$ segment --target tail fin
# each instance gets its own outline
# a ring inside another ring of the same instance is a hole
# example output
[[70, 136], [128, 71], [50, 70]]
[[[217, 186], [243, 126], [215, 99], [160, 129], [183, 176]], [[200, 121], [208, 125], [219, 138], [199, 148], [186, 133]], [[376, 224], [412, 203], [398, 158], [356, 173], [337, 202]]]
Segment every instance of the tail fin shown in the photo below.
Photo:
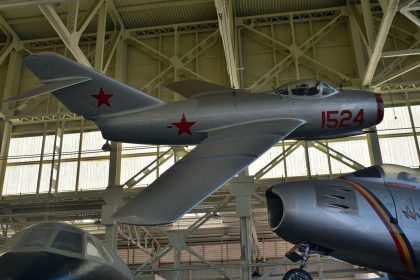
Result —
[[[92, 69], [77, 63], [54, 53], [42, 53], [25, 57], [24, 64], [46, 85], [27, 94], [25, 98], [31, 97], [46, 92], [43, 88], [49, 88], [47, 92], [51, 92], [71, 111], [89, 118], [94, 119], [100, 115], [119, 112], [162, 104], [162, 101], [117, 81]], [[79, 82], [72, 82], [81, 80]], [[54, 86], [58, 84], [61, 86]]]

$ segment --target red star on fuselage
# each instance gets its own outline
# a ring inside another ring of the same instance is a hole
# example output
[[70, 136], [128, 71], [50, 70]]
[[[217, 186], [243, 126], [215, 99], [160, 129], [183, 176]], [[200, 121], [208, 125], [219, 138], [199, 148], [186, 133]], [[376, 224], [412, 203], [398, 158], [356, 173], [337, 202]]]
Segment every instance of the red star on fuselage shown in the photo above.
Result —
[[182, 135], [182, 134], [186, 133], [190, 135], [192, 135], [191, 128], [196, 122], [188, 122], [186, 119], [185, 114], [183, 114], [182, 117], [181, 121], [176, 123], [171, 123], [178, 128], [178, 136]]
[[105, 105], [111, 108], [111, 103], [110, 105], [109, 99], [115, 94], [106, 94], [101, 86], [99, 93], [100, 94], [92, 94], [93, 97], [97, 99], [97, 108], [102, 107], [100, 106]]

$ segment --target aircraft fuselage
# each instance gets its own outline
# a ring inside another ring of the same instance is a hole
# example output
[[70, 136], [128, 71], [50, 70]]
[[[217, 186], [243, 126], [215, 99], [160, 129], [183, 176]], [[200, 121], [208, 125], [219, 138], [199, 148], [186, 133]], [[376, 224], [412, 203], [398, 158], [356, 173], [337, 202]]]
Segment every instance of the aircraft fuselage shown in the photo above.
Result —
[[290, 182], [273, 186], [267, 192], [267, 199], [270, 225], [275, 233], [291, 243], [298, 244], [305, 242], [320, 246], [327, 254], [356, 265], [362, 266], [397, 275], [397, 279], [420, 279], [420, 177], [418, 171], [385, 165], [393, 176], [387, 177], [374, 170], [381, 170], [376, 166], [350, 174], [334, 180], [310, 180]]
[[74, 279], [83, 280], [96, 280], [100, 279], [113, 280], [130, 280], [126, 276], [112, 266], [95, 261], [48, 252], [19, 252], [17, 253], [11, 252], [5, 254], [0, 257], [0, 280], [29, 280], [53, 280], [57, 279], [64, 280], [70, 280]]
[[157, 106], [151, 108], [110, 115], [96, 121], [102, 132], [105, 139], [135, 143], [152, 144], [182, 145], [197, 144], [206, 138], [209, 130], [226, 127], [237, 124], [260, 120], [297, 118], [304, 120], [305, 124], [289, 135], [287, 139], [314, 139], [352, 132], [361, 132], [365, 128], [372, 126], [381, 121], [382, 117], [379, 112], [381, 105], [374, 93], [354, 90], [343, 90], [339, 93], [332, 96], [314, 98], [309, 96], [282, 96], [271, 92], [251, 94], [213, 95], [196, 99], [194, 98]]

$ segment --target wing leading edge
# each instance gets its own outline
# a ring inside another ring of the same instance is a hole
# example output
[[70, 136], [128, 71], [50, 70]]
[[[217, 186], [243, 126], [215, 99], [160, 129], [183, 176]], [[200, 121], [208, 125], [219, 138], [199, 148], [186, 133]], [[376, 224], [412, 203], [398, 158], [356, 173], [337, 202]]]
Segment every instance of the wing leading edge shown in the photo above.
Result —
[[[152, 184], [131, 200], [112, 216], [116, 221], [129, 224], [150, 225], [168, 224], [178, 219], [250, 164], [271, 147], [302, 125], [305, 121], [298, 119], [275, 119], [241, 124], [209, 131], [209, 137], [159, 177]], [[212, 176], [207, 174], [211, 170]]]

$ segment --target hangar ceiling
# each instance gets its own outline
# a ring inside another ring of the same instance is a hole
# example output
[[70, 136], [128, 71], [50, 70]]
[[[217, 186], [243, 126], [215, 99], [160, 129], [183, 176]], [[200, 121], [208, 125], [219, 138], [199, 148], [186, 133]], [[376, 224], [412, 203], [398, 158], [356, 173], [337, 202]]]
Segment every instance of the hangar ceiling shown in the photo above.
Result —
[[[284, 242], [280, 244], [268, 227], [263, 193], [267, 186], [277, 182], [302, 178], [327, 178], [377, 162], [381, 157], [378, 146], [391, 145], [391, 140], [409, 139], [411, 161], [405, 165], [418, 166], [419, 155], [417, 114], [416, 107], [420, 100], [418, 75], [420, 34], [415, 20], [416, 12], [411, 11], [411, 17], [400, 12], [407, 3], [394, 0], [383, 1], [303, 0], [284, 1], [272, 0], [257, 1], [249, 0], [70, 0], [66, 1], [44, 0], [0, 1], [0, 86], [2, 99], [20, 94], [36, 86], [36, 79], [22, 65], [22, 58], [28, 54], [47, 51], [60, 53], [165, 100], [174, 101], [183, 98], [163, 86], [175, 80], [195, 78], [254, 91], [269, 90], [291, 80], [315, 78], [328, 80], [337, 86], [367, 88], [383, 93], [387, 105], [409, 105], [404, 117], [405, 131], [391, 128], [392, 116], [382, 132], [328, 142], [282, 142], [250, 171], [256, 193], [252, 195], [252, 222], [254, 245], [267, 251], [269, 246], [286, 246]], [[164, 166], [182, 156], [183, 151], [155, 147], [153, 151], [119, 144], [115, 160], [107, 153], [101, 153], [102, 138], [91, 137], [93, 144], [87, 148], [85, 138], [98, 129], [93, 124], [69, 112], [52, 96], [9, 105], [2, 103], [2, 146], [0, 154], [0, 182], [3, 190], [0, 216], [5, 236], [29, 223], [45, 220], [68, 220], [102, 236], [105, 228], [100, 223], [106, 183], [128, 186], [123, 196], [127, 199], [147, 184], [147, 177], [151, 174], [156, 177]], [[164, 228], [139, 228], [120, 225], [120, 246], [128, 247], [121, 252], [131, 264], [138, 264], [147, 258], [138, 251], [152, 255], [169, 244], [168, 232], [181, 230], [203, 224], [186, 237], [187, 243], [205, 246], [216, 243], [239, 245], [241, 225], [235, 211], [235, 198], [228, 186], [208, 199], [178, 223]], [[22, 137], [40, 137], [39, 148], [27, 153], [17, 151], [15, 160], [9, 150], [9, 142]], [[94, 166], [94, 174], [105, 178], [101, 187], [90, 188], [83, 184], [83, 166]], [[18, 186], [13, 180], [14, 169], [34, 167], [36, 177], [32, 186], [24, 187], [28, 178], [23, 177]], [[154, 157], [134, 171], [123, 173], [129, 167], [123, 163], [144, 157]], [[325, 171], [320, 172], [311, 160], [313, 151], [324, 156]], [[66, 169], [75, 179], [69, 180], [62, 174], [52, 189], [50, 178], [54, 167], [60, 175]], [[69, 134], [77, 135], [73, 150], [65, 148], [66, 140]], [[64, 138], [60, 147], [48, 149], [45, 143]], [[279, 259], [272, 251], [263, 257]], [[116, 163], [112, 171], [108, 174], [109, 161]], [[225, 261], [241, 260], [227, 257], [220, 249]], [[99, 169], [105, 166], [106, 172], [95, 173]], [[6, 186], [10, 186], [11, 192], [5, 193]], [[299, 151], [301, 158], [292, 158]], [[73, 191], [61, 192], [60, 188]]]

